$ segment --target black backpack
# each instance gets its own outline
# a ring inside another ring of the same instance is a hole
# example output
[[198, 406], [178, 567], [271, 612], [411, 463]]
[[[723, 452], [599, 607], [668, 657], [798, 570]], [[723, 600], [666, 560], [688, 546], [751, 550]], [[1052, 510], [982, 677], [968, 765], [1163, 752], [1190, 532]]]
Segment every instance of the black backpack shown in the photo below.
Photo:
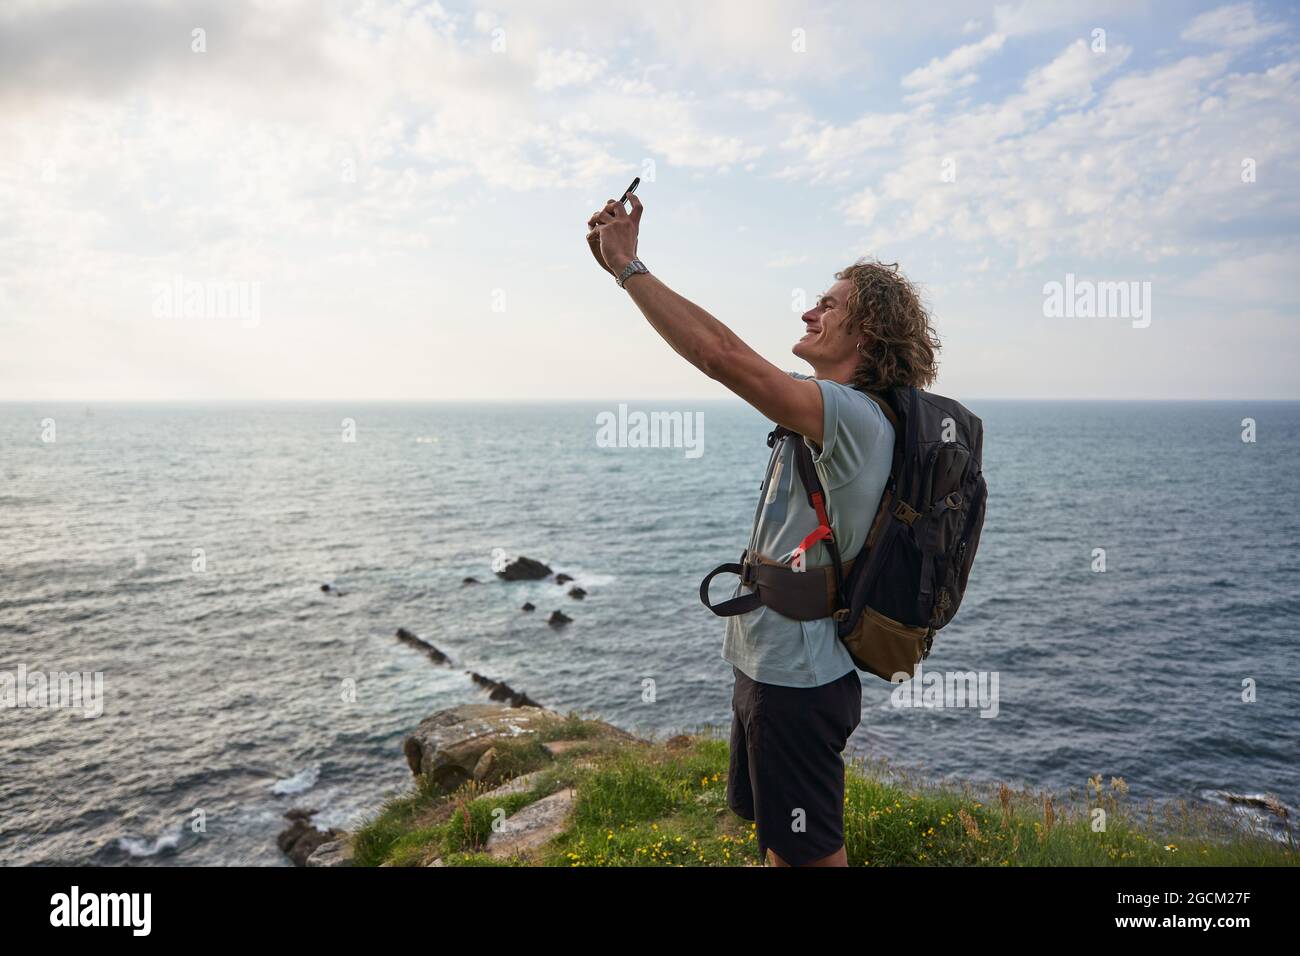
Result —
[[[928, 656], [934, 633], [952, 620], [962, 600], [980, 538], [988, 490], [982, 471], [983, 421], [954, 400], [905, 385], [867, 396], [878, 402], [895, 427], [893, 464], [869, 538], [845, 578], [840, 590], [839, 636], [845, 640], [861, 627], [863, 614], [874, 613], [909, 628], [926, 628], [921, 658]], [[808, 468], [817, 492], [821, 489], [814, 469]]]

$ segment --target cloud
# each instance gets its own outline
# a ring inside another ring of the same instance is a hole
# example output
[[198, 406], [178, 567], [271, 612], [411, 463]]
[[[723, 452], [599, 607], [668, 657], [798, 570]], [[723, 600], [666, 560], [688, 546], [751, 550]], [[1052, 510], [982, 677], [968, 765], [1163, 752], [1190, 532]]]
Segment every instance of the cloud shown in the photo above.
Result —
[[[218, 72], [222, 82], [247, 89], [321, 75], [329, 70], [323, 44], [326, 25], [312, 5], [301, 0], [286, 0], [270, 18], [254, 0], [199, 0], [186, 4], [163, 3], [158, 0], [122, 0], [112, 3], [66, 2], [6, 5], [0, 9], [0, 103], [7, 100], [6, 109], [38, 105], [62, 94], [73, 93], [101, 99], [118, 95], [149, 82], [177, 83], [180, 90], [201, 86]], [[207, 52], [197, 54], [193, 48], [193, 30], [205, 32]]]
[[1184, 295], [1211, 301], [1219, 305], [1247, 302], [1256, 305], [1269, 305], [1282, 301], [1296, 302], [1300, 297], [1300, 274], [1296, 269], [1297, 254], [1300, 250], [1295, 244], [1289, 244], [1286, 249], [1245, 256], [1225, 258], [1214, 262], [1179, 287], [1178, 291]]
[[902, 80], [903, 88], [914, 91], [905, 98], [909, 101], [916, 102], [941, 97], [957, 89], [973, 85], [978, 79], [972, 68], [1001, 49], [1006, 39], [1004, 34], [992, 33], [976, 43], [964, 45], [954, 50], [944, 57], [932, 59], [928, 64], [905, 75]]
[[605, 71], [607, 64], [605, 60], [588, 56], [583, 50], [558, 50], [544, 50], [539, 58], [537, 79], [534, 84], [538, 90], [549, 91], [569, 86], [591, 83]]
[[1074, 0], [1024, 0], [1017, 4], [999, 4], [994, 8], [994, 31], [1014, 37], [1067, 29], [1083, 24], [1105, 27], [1105, 21], [1113, 22], [1121, 17], [1133, 15], [1149, 5], [1145, 0], [1091, 0], [1085, 5]]
[[[521, 395], [565, 382], [686, 394], [693, 381], [669, 353], [625, 369], [608, 360], [636, 332], [614, 322], [604, 277], [585, 275], [581, 228], [592, 207], [640, 173], [647, 187], [646, 261], [753, 316], [787, 269], [879, 250], [954, 289], [961, 323], [993, 291], [1039, 269], [1159, 274], [1192, 306], [1221, 303], [1223, 286], [1248, 284], [1258, 314], [1283, 315], [1296, 299], [1285, 265], [1299, 244], [1300, 66], [1292, 48], [1255, 42], [1282, 34], [1255, 6], [1234, 4], [1172, 24], [1140, 4], [1064, 5], [1040, 2], [977, 8], [947, 0], [921, 6], [667, 1], [647, 7], [593, 6], [584, 0], [416, 3], [405, 0], [122, 0], [111, 8], [84, 0], [9, 0], [0, 7], [0, 385], [7, 396], [146, 395]], [[266, 315], [258, 330], [159, 321], [149, 313], [151, 286], [172, 278], [260, 281]], [[1097, 24], [1111, 31], [1107, 52], [1094, 54], [1086, 39]], [[501, 367], [489, 378], [470, 360], [488, 350]], [[191, 52], [193, 27], [207, 30], [207, 53]], [[793, 30], [806, 35], [806, 53], [791, 48]], [[510, 309], [490, 309], [498, 290]]]
[[1181, 36], [1184, 40], [1228, 47], [1241, 47], [1248, 46], [1286, 31], [1286, 25], [1279, 23], [1262, 23], [1257, 20], [1253, 3], [1248, 2], [1219, 7], [1198, 16], [1182, 31]]
[[1023, 96], [1015, 102], [1029, 110], [1051, 107], [1062, 108], [1082, 106], [1094, 97], [1094, 84], [1108, 73], [1119, 68], [1129, 56], [1129, 48], [1122, 46], [1111, 47], [1105, 53], [1095, 53], [1084, 40], [1080, 39], [1071, 44], [1047, 65], [1033, 69], [1023, 83]]
[[770, 88], [729, 91], [727, 96], [741, 103], [748, 108], [757, 112], [769, 110], [776, 106], [793, 102], [793, 97], [789, 92]]
[[[1300, 114], [1300, 63], [1289, 63], [1251, 72], [1231, 72], [1232, 55], [1218, 51], [1140, 70], [1123, 71], [1132, 51], [1113, 43], [1105, 54], [1094, 54], [1083, 40], [1073, 41], [1047, 64], [1031, 69], [1020, 89], [996, 100], [939, 117], [921, 107], [908, 114], [866, 114], [844, 125], [801, 123], [784, 146], [801, 154], [781, 171], [784, 179], [817, 184], [852, 169], [854, 180], [873, 183], [845, 198], [839, 208], [846, 221], [868, 228], [868, 246], [893, 246], [913, 240], [942, 241], [950, 251], [995, 242], [1012, 252], [1017, 267], [1028, 268], [1055, 256], [1104, 259], [1118, 256], [1149, 263], [1221, 254], [1240, 245], [1226, 224], [1272, 219], [1283, 232], [1295, 235], [1300, 202], [1286, 187], [1300, 175], [1300, 131], [1289, 117]], [[1269, 171], [1268, 182], [1242, 183], [1240, 163], [1247, 156]]]

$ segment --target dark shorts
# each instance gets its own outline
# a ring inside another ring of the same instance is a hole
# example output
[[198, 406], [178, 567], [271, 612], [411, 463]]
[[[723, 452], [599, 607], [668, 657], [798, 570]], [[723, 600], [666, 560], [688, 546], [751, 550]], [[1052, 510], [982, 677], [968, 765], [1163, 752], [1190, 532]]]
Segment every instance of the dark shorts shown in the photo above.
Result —
[[729, 806], [744, 819], [755, 821], [760, 855], [765, 861], [769, 847], [787, 864], [801, 865], [827, 857], [844, 845], [843, 827], [845, 766], [842, 753], [849, 737], [860, 722], [862, 688], [856, 669], [827, 684], [809, 688], [796, 688], [756, 682], [733, 666], [735, 678], [727, 794]]

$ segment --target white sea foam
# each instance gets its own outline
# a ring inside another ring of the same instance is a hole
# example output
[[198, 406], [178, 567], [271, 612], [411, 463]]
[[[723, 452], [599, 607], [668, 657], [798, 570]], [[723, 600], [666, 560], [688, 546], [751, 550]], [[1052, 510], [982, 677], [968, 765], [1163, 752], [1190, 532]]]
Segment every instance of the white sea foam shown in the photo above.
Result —
[[292, 795], [304, 792], [312, 788], [319, 779], [321, 768], [319, 762], [300, 771], [289, 778], [278, 780], [272, 785], [271, 792], [277, 795]]
[[147, 838], [127, 837], [120, 837], [117, 842], [118, 847], [134, 858], [143, 858], [155, 856], [164, 851], [174, 849], [179, 845], [183, 832], [181, 827], [177, 826], [174, 830], [164, 833], [152, 841]]

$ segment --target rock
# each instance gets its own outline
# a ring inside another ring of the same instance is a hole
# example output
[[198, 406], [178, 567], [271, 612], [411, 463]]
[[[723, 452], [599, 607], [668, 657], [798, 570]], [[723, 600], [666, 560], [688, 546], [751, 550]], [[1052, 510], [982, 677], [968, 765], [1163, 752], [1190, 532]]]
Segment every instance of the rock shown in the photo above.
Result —
[[557, 627], [570, 623], [573, 619], [559, 610], [554, 610], [548, 619], [547, 623], [552, 626]]
[[476, 672], [469, 672], [472, 680], [480, 686], [488, 690], [490, 699], [496, 701], [509, 702], [512, 707], [529, 706], [541, 706], [525, 694], [515, 690], [503, 682], [496, 681]]
[[479, 759], [498, 739], [515, 737], [534, 732], [529, 725], [540, 718], [560, 718], [558, 714], [536, 706], [512, 707], [500, 704], [466, 704], [455, 708], [439, 711], [424, 719], [404, 741], [403, 749], [409, 766], [415, 775], [428, 775], [435, 784], [449, 790], [472, 778]]
[[530, 602], [525, 602], [521, 609], [522, 611], [526, 612], [530, 612], [535, 610], [535, 606]]
[[555, 582], [558, 586], [575, 580], [572, 576], [564, 573], [556, 574]]
[[569, 590], [568, 596], [575, 599], [580, 600], [584, 599], [587, 593], [583, 588], [576, 586]]
[[424, 653], [436, 663], [450, 665], [450, 658], [430, 643], [420, 638], [405, 628], [399, 628], [395, 634], [398, 639]]
[[434, 860], [428, 864], [428, 867], [445, 867], [446, 865], [442, 858], [440, 857]]
[[353, 850], [350, 839], [343, 837], [320, 845], [306, 860], [306, 867], [349, 867], [353, 865]]
[[324, 831], [317, 829], [310, 821], [316, 810], [292, 809], [284, 814], [285, 818], [291, 821], [291, 825], [278, 835], [277, 844], [282, 852], [291, 859], [296, 866], [305, 866], [309, 857], [322, 845], [337, 839], [341, 833], [332, 829]]
[[552, 572], [550, 567], [541, 562], [523, 556], [519, 556], [507, 562], [502, 569], [495, 572], [497, 576], [507, 581], [528, 580], [539, 580], [549, 576]]
[[549, 841], [563, 831], [572, 812], [576, 795], [572, 788], [566, 788], [524, 807], [503, 822], [500, 829], [490, 835], [486, 848], [488, 855], [498, 859], [531, 852]]
[[473, 779], [478, 782], [482, 782], [491, 778], [496, 768], [497, 760], [497, 751], [494, 746], [488, 748], [477, 761], [472, 773]]
[[665, 743], [666, 750], [680, 750], [689, 748], [692, 745], [693, 739], [690, 735], [681, 734], [670, 737]]
[[514, 778], [484, 794], [477, 799], [494, 800], [499, 800], [512, 795], [529, 791], [544, 771], [537, 770]]
[[320, 590], [323, 592], [327, 592], [331, 591], [331, 585], [327, 583], [320, 586]]
[[462, 586], [476, 585], [481, 583], [475, 577], [469, 576], [471, 577], [465, 577], [462, 581]]

